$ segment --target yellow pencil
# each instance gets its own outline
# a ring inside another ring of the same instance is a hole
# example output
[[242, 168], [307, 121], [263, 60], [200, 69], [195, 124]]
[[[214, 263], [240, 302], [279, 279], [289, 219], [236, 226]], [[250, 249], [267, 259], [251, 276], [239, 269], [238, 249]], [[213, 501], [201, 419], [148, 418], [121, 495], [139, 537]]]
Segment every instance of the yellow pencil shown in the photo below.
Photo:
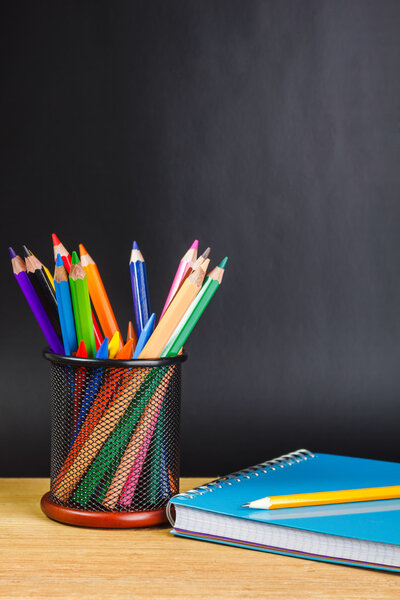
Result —
[[121, 344], [122, 346], [119, 331], [115, 331], [114, 335], [113, 336], [109, 342], [108, 349], [109, 353], [109, 357], [110, 359], [114, 359], [119, 351]]
[[145, 358], [150, 359], [159, 357], [165, 346], [191, 303], [201, 288], [207, 269], [210, 259], [206, 259], [189, 277], [184, 283], [170, 304], [138, 358]]
[[257, 509], [273, 509], [290, 508], [345, 503], [358, 502], [400, 498], [400, 485], [394, 486], [368, 488], [343, 490], [323, 492], [287, 495], [266, 497], [244, 504], [245, 507]]

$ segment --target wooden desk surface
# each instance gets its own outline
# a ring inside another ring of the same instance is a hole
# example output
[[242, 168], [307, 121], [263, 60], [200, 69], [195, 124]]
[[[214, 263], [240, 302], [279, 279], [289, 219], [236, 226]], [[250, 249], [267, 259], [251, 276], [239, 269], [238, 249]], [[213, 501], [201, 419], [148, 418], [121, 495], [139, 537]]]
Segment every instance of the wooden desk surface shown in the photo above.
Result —
[[[74, 599], [130, 599], [139, 600], [143, 598], [170, 599], [212, 599], [217, 598], [309, 600], [400, 599], [400, 578], [394, 574], [321, 563], [170, 536], [168, 526], [138, 530], [100, 530], [66, 526], [50, 520], [41, 513], [39, 502], [42, 494], [48, 490], [48, 479], [0, 479], [0, 598]], [[203, 479], [183, 479], [181, 485], [182, 492], [211, 478]]]

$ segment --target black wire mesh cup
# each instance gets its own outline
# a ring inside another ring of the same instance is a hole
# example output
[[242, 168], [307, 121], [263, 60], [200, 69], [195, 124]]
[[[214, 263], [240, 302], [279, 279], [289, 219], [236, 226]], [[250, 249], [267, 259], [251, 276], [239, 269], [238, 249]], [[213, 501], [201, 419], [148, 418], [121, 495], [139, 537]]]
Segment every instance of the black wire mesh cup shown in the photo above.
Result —
[[52, 379], [51, 490], [43, 496], [41, 506], [46, 516], [65, 523], [96, 527], [141, 527], [166, 522], [165, 508], [170, 498], [179, 491], [179, 445], [181, 382], [181, 364], [188, 357], [184, 354], [176, 357], [151, 360], [100, 360], [61, 356], [45, 350], [44, 355], [51, 363]]

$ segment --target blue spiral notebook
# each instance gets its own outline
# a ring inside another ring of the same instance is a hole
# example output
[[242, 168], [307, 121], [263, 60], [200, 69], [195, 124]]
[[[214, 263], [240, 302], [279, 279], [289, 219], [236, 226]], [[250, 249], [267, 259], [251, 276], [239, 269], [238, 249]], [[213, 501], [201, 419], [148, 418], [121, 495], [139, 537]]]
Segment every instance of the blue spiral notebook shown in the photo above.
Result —
[[249, 501], [268, 496], [398, 485], [400, 481], [400, 464], [388, 462], [317, 453], [302, 449], [231, 474], [172, 498], [167, 509], [174, 535], [322, 561], [400, 572], [400, 499], [362, 502], [309, 507], [266, 510], [251, 509], [242, 505]]

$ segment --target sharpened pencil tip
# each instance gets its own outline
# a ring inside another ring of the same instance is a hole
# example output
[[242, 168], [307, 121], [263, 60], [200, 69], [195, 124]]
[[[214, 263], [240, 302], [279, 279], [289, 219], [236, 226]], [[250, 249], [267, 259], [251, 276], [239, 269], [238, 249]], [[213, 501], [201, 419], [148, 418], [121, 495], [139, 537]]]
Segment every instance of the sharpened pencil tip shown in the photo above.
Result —
[[58, 252], [55, 265], [57, 267], [62, 267], [63, 265], [63, 263], [61, 255]]
[[139, 249], [138, 245], [136, 241], [134, 241], [132, 247], [132, 249], [138, 250]]
[[78, 255], [76, 251], [73, 251], [72, 254], [72, 261], [71, 259], [72, 264], [76, 265], [79, 264], [80, 260]]
[[201, 255], [203, 259], [207, 259], [209, 257], [211, 250], [211, 249], [209, 246], [203, 253], [202, 255]]
[[154, 323], [156, 318], [156, 314], [154, 313], [152, 313], [147, 322], [145, 326], [145, 328], [150, 328], [152, 327]]
[[199, 240], [195, 239], [190, 248], [192, 249], [196, 249], [197, 250], [198, 248]]
[[108, 357], [108, 352], [109, 338], [105, 337], [103, 341], [97, 351], [95, 357], [99, 359], [107, 359]]
[[32, 254], [28, 248], [27, 249], [26, 245], [22, 245], [23, 253], [25, 257], [27, 257], [32, 256]]
[[16, 257], [17, 255], [13, 248], [11, 247], [9, 247], [9, 251], [11, 258], [12, 259]]
[[55, 233], [52, 233], [52, 236], [53, 246], [59, 245], [61, 243], [59, 239]]
[[88, 357], [85, 345], [84, 340], [82, 339], [79, 344], [76, 354], [77, 357], [87, 358]]
[[218, 267], [220, 267], [220, 268], [224, 269], [228, 261], [228, 257], [226, 257], [219, 263]]
[[88, 253], [84, 246], [82, 245], [84, 244], [79, 244], [79, 248], [80, 256], [88, 254]]

